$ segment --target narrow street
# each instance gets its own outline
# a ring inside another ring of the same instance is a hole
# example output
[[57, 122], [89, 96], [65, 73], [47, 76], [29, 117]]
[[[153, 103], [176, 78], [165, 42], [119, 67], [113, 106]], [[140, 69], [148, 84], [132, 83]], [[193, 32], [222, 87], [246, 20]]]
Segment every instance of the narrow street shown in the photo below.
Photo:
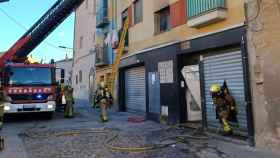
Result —
[[[175, 135], [181, 135], [190, 134], [194, 130], [171, 127], [150, 121], [146, 121], [141, 123], [132, 123], [127, 121], [130, 116], [136, 116], [136, 114], [112, 112], [110, 114], [110, 121], [107, 123], [100, 123], [98, 110], [94, 110], [88, 106], [76, 106], [76, 117], [73, 119], [65, 119], [62, 113], [56, 113], [53, 119], [49, 120], [35, 116], [22, 120], [16, 119], [6, 122], [2, 133], [5, 138], [6, 147], [0, 154], [0, 158], [102, 158], [116, 158], [120, 157], [125, 158], [135, 157], [140, 158], [206, 158], [225, 158], [252, 157], [257, 158], [268, 157], [273, 157], [273, 155], [262, 152], [244, 145], [238, 145], [212, 138], [194, 139], [190, 138], [179, 141], [175, 139]], [[136, 150], [143, 147], [149, 148], [150, 144], [157, 145], [156, 149], [143, 151]], [[135, 151], [121, 151], [125, 148], [134, 148]], [[113, 148], [120, 148], [120, 150], [113, 150]]]

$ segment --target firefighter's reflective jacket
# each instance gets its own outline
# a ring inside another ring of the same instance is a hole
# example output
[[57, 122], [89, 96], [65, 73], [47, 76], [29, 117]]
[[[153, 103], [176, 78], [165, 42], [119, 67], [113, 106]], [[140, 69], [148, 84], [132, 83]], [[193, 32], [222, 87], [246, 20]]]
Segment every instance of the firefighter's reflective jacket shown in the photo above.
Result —
[[104, 87], [106, 88], [99, 87], [96, 92], [95, 98], [94, 100], [95, 104], [99, 104], [101, 100], [106, 100], [108, 105], [111, 105], [112, 104], [112, 100], [113, 100], [112, 96], [108, 88]]

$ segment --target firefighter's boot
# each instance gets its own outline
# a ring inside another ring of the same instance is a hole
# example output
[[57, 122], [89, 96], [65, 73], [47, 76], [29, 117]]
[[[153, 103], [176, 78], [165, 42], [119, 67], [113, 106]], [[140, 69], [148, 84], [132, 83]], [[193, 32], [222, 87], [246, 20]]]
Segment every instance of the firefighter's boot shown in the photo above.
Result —
[[231, 127], [227, 121], [227, 120], [223, 118], [222, 121], [223, 127], [223, 131], [224, 135], [232, 135], [233, 133], [233, 131]]
[[65, 118], [73, 118], [74, 116], [73, 104], [69, 102], [67, 102], [64, 113]]
[[106, 116], [101, 115], [100, 118], [101, 116], [101, 120], [103, 123], [108, 122], [108, 117]]
[[4, 146], [5, 148], [4, 143], [4, 139], [1, 135], [0, 137], [0, 151], [4, 150]]

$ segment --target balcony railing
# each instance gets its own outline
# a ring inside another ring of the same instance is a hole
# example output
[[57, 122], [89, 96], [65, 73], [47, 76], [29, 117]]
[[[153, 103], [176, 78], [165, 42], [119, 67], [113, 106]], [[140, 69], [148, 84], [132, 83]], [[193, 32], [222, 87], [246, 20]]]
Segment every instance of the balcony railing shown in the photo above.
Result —
[[193, 18], [199, 16], [203, 14], [206, 14], [207, 12], [221, 8], [226, 8], [226, 0], [188, 0], [188, 16], [189, 18]]
[[97, 66], [104, 66], [109, 64], [108, 57], [108, 47], [106, 46], [102, 47], [100, 46], [96, 46], [95, 49], [96, 53], [95, 64]]
[[108, 3], [107, 1], [109, 0], [100, 0], [100, 4], [97, 9], [96, 18], [96, 25], [98, 28], [102, 28], [103, 27], [109, 23], [108, 12]]

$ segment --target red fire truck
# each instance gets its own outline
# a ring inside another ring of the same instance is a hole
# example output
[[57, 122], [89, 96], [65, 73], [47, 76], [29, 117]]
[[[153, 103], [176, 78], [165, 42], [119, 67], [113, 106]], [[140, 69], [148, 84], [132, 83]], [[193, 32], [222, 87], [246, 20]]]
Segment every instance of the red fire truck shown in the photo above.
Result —
[[[0, 57], [1, 83], [1, 87], [6, 97], [6, 101], [4, 105], [4, 109], [5, 113], [18, 113], [41, 112], [47, 113], [51, 115], [55, 111], [57, 96], [59, 96], [57, 92], [57, 84], [55, 79], [56, 69], [54, 64], [48, 64], [30, 63], [27, 59], [28, 54], [37, 46], [60, 24], [84, 1], [82, 0], [59, 0], [24, 34], [7, 52], [6, 52]], [[64, 76], [62, 72], [61, 80], [62, 84]]]

